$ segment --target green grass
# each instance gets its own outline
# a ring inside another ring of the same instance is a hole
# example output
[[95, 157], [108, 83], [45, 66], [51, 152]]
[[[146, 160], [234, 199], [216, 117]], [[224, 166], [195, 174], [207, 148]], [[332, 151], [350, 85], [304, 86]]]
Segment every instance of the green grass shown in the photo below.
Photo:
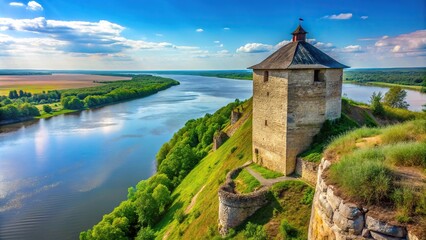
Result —
[[403, 167], [411, 167], [413, 172], [424, 176], [426, 168], [426, 120], [421, 119], [382, 128], [363, 128], [355, 130], [334, 140], [326, 150], [326, 155], [341, 159], [331, 166], [328, 176], [332, 183], [337, 185], [344, 194], [364, 204], [374, 204], [382, 206], [386, 203], [397, 211], [397, 219], [402, 223], [410, 222], [414, 218], [426, 225], [426, 198], [422, 193], [426, 193], [426, 185], [421, 181], [415, 184], [414, 179], [405, 177], [406, 171]]
[[324, 149], [331, 140], [335, 137], [339, 135], [355, 128], [357, 128], [360, 126], [358, 124], [345, 114], [343, 113], [340, 119], [333, 121], [326, 121], [321, 128], [320, 133], [315, 136], [311, 145], [308, 149], [299, 155], [301, 157], [306, 161], [315, 162], [319, 162], [322, 158], [322, 154]]
[[263, 167], [257, 164], [254, 163], [250, 165], [250, 168], [261, 174], [262, 176], [263, 177], [267, 179], [271, 179], [283, 176], [284, 175], [278, 172], [273, 171]]
[[[220, 185], [223, 184], [227, 173], [231, 170], [242, 165], [246, 162], [252, 160], [252, 121], [250, 116], [235, 133], [232, 137], [225, 142], [218, 150], [209, 153], [185, 178], [172, 194], [173, 202], [171, 206], [162, 219], [154, 228], [158, 233], [156, 239], [161, 240], [166, 233], [169, 239], [220, 239], [218, 231], [218, 190]], [[274, 229], [271, 224], [271, 220], [280, 223], [285, 216], [290, 223], [298, 228], [303, 236], [306, 236], [309, 223], [311, 205], [304, 203], [309, 196], [305, 193], [312, 190], [309, 186], [299, 181], [291, 181], [283, 186], [278, 185], [275, 189], [279, 192], [282, 188], [282, 194], [278, 196], [268, 205], [258, 211], [248, 220], [257, 224], [264, 225], [270, 235]], [[173, 217], [176, 211], [187, 208], [193, 197], [203, 188], [199, 194], [196, 202], [183, 222], [179, 223]], [[240, 228], [236, 229], [236, 235], [232, 239], [247, 239], [244, 235], [246, 227], [245, 223]], [[247, 111], [251, 112], [251, 105], [247, 107]]]
[[404, 109], [397, 108], [393, 108], [386, 106], [384, 106], [385, 112], [385, 117], [389, 119], [401, 121], [413, 120], [414, 119], [426, 119], [426, 112], [415, 112]]
[[261, 186], [260, 182], [249, 173], [246, 169], [242, 169], [235, 179], [234, 180], [234, 181], [236, 185], [236, 191], [240, 193], [248, 193], [253, 192]]
[[[56, 103], [45, 104], [41, 104], [35, 105], [39, 110], [41, 115], [34, 118], [40, 119], [45, 118], [49, 118], [55, 116], [80, 111], [78, 110], [63, 109], [62, 104], [59, 102]], [[51, 113], [47, 113], [43, 111], [43, 105], [48, 105], [52, 108], [52, 112]]]
[[[217, 195], [219, 187], [224, 182], [226, 174], [231, 170], [242, 165], [253, 158], [251, 148], [252, 143], [251, 130], [252, 123], [250, 117], [236, 132], [233, 136], [229, 139], [216, 151], [209, 153], [185, 178], [179, 185], [172, 194], [173, 202], [170, 208], [166, 213], [162, 220], [153, 228], [160, 233], [156, 239], [162, 239], [163, 235], [169, 233], [169, 239], [205, 239], [209, 234], [209, 229], [216, 235], [218, 234], [217, 230], [218, 214], [218, 199]], [[204, 185], [206, 187], [201, 191], [193, 208], [189, 213], [187, 218], [180, 224], [173, 219], [174, 213], [180, 209], [186, 209], [192, 198]], [[195, 215], [196, 212], [202, 213], [196, 219]]]
[[[313, 189], [302, 181], [293, 180], [274, 184], [271, 190], [270, 204], [258, 210], [255, 214], [248, 218], [246, 222], [237, 228], [237, 234], [235, 239], [245, 239], [243, 230], [249, 222], [252, 223], [264, 226], [268, 236], [270, 239], [307, 239], [310, 216], [312, 199], [309, 201], [304, 201], [305, 196], [310, 194], [312, 198]], [[282, 230], [277, 228], [282, 222], [286, 222], [292, 229], [291, 234], [292, 238], [287, 233], [287, 238], [285, 238], [285, 234]]]

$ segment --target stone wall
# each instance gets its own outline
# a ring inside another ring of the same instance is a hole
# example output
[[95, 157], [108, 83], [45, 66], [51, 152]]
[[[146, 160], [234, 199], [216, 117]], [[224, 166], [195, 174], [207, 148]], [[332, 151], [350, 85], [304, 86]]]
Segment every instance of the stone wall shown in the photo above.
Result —
[[268, 189], [261, 190], [248, 194], [237, 194], [234, 189], [235, 189], [235, 184], [233, 180], [244, 167], [240, 167], [231, 171], [227, 175], [225, 183], [219, 188], [219, 231], [222, 235], [226, 235], [229, 229], [238, 226], [259, 209], [264, 206], [268, 203]]
[[380, 220], [368, 213], [368, 209], [360, 207], [350, 202], [345, 202], [341, 197], [334, 195], [335, 189], [332, 185], [326, 185], [322, 173], [332, 164], [324, 158], [318, 168], [318, 173], [316, 189], [312, 207], [311, 217], [309, 229], [309, 239], [368, 239], [387, 240], [410, 239], [419, 239], [407, 231], [405, 227], [391, 224]]
[[213, 151], [217, 150], [225, 141], [229, 139], [229, 137], [225, 132], [221, 131], [219, 132], [213, 136]]
[[286, 172], [286, 152], [287, 112], [287, 103], [288, 71], [282, 70], [269, 71], [269, 80], [265, 82], [263, 76], [265, 71], [257, 70], [253, 70], [253, 131], [253, 161], [273, 170], [284, 173]]
[[237, 110], [233, 110], [231, 113], [231, 125], [235, 124], [241, 117], [242, 113], [241, 113]]
[[297, 158], [296, 163], [296, 173], [301, 176], [302, 179], [306, 181], [312, 185], [316, 185], [317, 180], [317, 176], [318, 168], [319, 163], [317, 163], [306, 161], [301, 158]]

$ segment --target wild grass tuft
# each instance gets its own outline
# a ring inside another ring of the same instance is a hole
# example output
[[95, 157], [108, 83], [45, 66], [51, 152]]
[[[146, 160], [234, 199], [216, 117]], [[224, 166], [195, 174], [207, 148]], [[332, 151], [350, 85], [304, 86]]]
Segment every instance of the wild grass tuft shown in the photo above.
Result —
[[364, 128], [357, 129], [353, 131], [346, 134], [344, 134], [335, 138], [329, 145], [326, 151], [325, 150], [326, 156], [333, 158], [337, 155], [344, 155], [349, 153], [356, 149], [356, 141], [362, 138], [369, 137], [380, 134], [380, 130], [376, 128], [372, 128], [362, 127]]
[[419, 141], [426, 140], [426, 120], [414, 120], [416, 121], [411, 121], [401, 124], [387, 127], [382, 130], [383, 133], [381, 137], [383, 144], [391, 144], [400, 142], [413, 141]]
[[370, 204], [379, 203], [387, 198], [392, 186], [392, 177], [390, 169], [383, 163], [384, 157], [383, 152], [377, 149], [370, 149], [366, 150], [359, 150], [348, 156], [343, 157], [338, 163], [332, 165], [331, 168], [330, 176], [333, 181], [338, 183], [344, 191], [352, 197]]
[[384, 147], [384, 151], [386, 156], [386, 161], [391, 164], [397, 166], [421, 167], [426, 168], [426, 143], [418, 142], [402, 142]]

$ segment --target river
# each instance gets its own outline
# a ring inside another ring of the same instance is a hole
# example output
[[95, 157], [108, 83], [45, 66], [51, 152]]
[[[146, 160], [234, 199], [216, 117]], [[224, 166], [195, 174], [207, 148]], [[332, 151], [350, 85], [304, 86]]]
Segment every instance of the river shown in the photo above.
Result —
[[[236, 98], [245, 99], [252, 95], [252, 82], [195, 76], [166, 75], [181, 82], [181, 84], [148, 97], [91, 110], [0, 128], [0, 239], [77, 239], [80, 231], [90, 228], [122, 201], [126, 198], [127, 188], [136, 184], [139, 180], [149, 178], [155, 171], [155, 155], [163, 143], [169, 140], [175, 131], [182, 127], [187, 120], [200, 117], [207, 113], [212, 113]], [[358, 101], [367, 102], [373, 91], [385, 91], [387, 88], [359, 86], [345, 83], [343, 90], [345, 95]], [[426, 95], [420, 95], [419, 106], [426, 102]]]

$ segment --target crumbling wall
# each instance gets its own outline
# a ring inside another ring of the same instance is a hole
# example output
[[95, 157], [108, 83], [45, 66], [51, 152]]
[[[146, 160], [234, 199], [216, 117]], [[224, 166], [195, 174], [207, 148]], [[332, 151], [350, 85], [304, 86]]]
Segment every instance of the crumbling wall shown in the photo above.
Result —
[[229, 139], [229, 137], [225, 132], [221, 131], [219, 132], [213, 136], [213, 151], [217, 150], [225, 141]]
[[231, 171], [227, 175], [225, 183], [219, 188], [219, 231], [222, 235], [226, 235], [229, 229], [236, 227], [246, 220], [250, 216], [256, 212], [259, 209], [264, 206], [268, 203], [268, 189], [261, 190], [248, 194], [237, 194], [234, 189], [235, 189], [235, 184], [233, 180], [244, 167], [240, 167]]

